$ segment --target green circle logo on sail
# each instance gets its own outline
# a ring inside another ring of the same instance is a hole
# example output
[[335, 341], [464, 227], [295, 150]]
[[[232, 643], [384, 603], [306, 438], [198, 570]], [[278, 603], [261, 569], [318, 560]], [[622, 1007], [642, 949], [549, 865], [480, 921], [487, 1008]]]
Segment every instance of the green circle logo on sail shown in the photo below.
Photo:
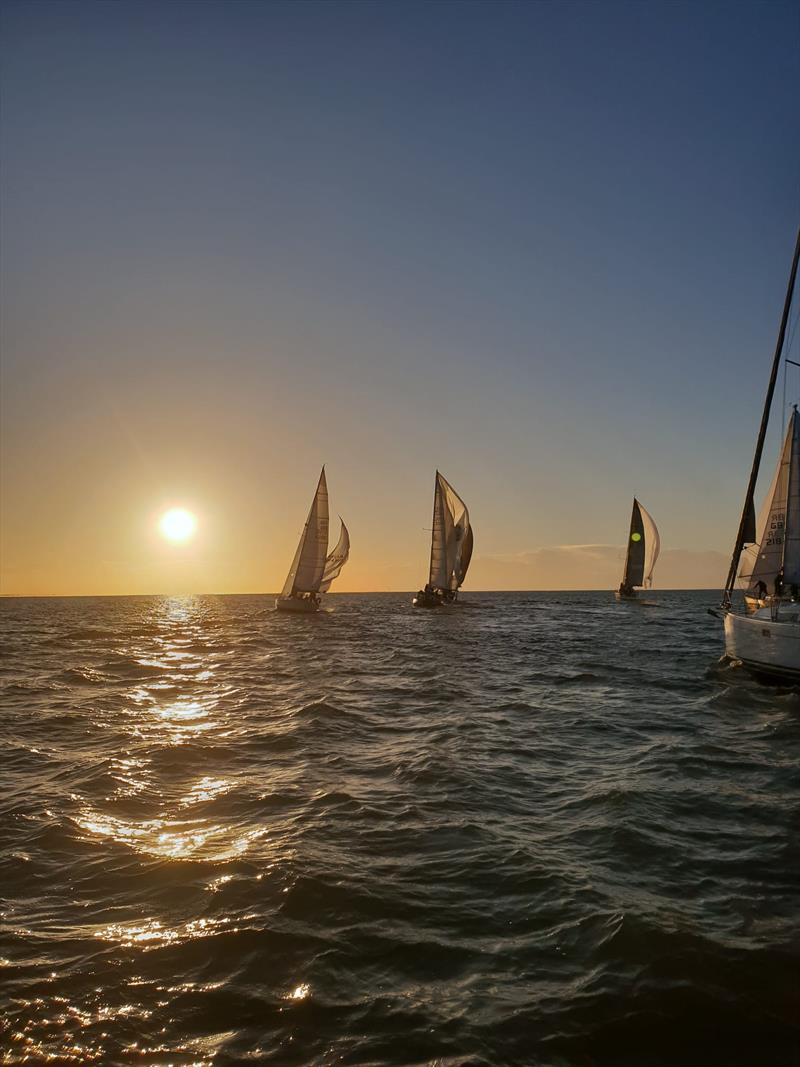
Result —
[[631, 540], [634, 542], [639, 542], [642, 536], [639, 532], [635, 532], [631, 534]]

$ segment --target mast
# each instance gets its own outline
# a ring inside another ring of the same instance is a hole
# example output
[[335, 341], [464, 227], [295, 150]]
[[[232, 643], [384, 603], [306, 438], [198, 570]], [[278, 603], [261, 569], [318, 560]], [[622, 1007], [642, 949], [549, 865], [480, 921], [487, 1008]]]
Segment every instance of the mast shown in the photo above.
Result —
[[731, 593], [735, 584], [741, 553], [744, 545], [748, 526], [753, 522], [754, 510], [754, 495], [774, 391], [783, 348], [800, 256], [800, 229], [798, 229], [792, 264], [773, 361], [754, 457], [743, 508], [723, 597], [723, 607], [729, 607], [731, 602]]

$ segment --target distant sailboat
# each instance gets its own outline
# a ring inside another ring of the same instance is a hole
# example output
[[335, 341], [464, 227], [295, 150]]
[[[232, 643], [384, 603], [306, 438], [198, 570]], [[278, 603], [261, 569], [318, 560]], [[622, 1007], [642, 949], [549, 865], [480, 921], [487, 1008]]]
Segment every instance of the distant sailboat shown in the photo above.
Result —
[[333, 551], [327, 556], [329, 526], [328, 495], [325, 471], [323, 467], [309, 513], [291, 567], [281, 594], [276, 600], [276, 609], [283, 611], [309, 613], [317, 611], [320, 605], [320, 594], [328, 591], [332, 582], [339, 574], [349, 558], [350, 543], [348, 530], [342, 520], [339, 540]]
[[[800, 260], [800, 230], [797, 237], [774, 357], [752, 467], [722, 603], [726, 656], [740, 662], [754, 674], [797, 683], [800, 678], [800, 417], [795, 406], [774, 475], [757, 524], [755, 518], [754, 496], [779, 366], [781, 362]], [[737, 579], [744, 589], [744, 612], [734, 610], [732, 595]]]
[[634, 497], [623, 579], [615, 595], [618, 600], [637, 600], [636, 587], [652, 587], [653, 572], [660, 550], [660, 537], [654, 521], [642, 504]]
[[458, 590], [464, 581], [470, 564], [473, 548], [473, 533], [467, 507], [446, 479], [437, 470], [435, 485], [429, 583], [413, 598], [413, 605], [420, 607], [436, 607], [456, 600]]

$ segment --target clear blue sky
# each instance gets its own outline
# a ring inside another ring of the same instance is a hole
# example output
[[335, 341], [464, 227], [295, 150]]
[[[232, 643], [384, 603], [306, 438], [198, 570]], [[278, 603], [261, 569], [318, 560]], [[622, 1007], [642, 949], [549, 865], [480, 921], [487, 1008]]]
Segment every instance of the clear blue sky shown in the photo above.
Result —
[[322, 462], [327, 462], [333, 506], [349, 519], [354, 544], [350, 586], [406, 586], [424, 578], [434, 467], [441, 468], [472, 507], [477, 561], [552, 545], [622, 543], [634, 491], [658, 518], [667, 547], [729, 552], [741, 503], [800, 211], [800, 6], [796, 3], [197, 3], [33, 2], [2, 4], [2, 216], [4, 592], [137, 590], [163, 582], [142, 530], [163, 501], [187, 502], [205, 518], [209, 535], [186, 572], [205, 589], [269, 589], [281, 584]]

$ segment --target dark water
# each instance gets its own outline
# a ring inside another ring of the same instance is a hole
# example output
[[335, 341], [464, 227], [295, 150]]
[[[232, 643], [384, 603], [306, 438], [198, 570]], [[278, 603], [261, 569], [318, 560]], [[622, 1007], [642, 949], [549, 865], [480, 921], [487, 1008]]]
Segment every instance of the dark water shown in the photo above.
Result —
[[800, 694], [754, 684], [739, 669], [720, 667], [720, 626], [704, 612], [715, 594], [658, 593], [659, 607], [616, 606], [609, 594], [472, 594], [462, 606], [437, 612], [413, 611], [406, 596], [332, 596], [329, 612], [313, 618], [277, 616], [265, 597], [127, 598], [0, 601], [3, 630], [0, 915], [1, 1062], [129, 1064], [521, 1064], [564, 1065], [797, 1064], [800, 1051], [800, 780]]

